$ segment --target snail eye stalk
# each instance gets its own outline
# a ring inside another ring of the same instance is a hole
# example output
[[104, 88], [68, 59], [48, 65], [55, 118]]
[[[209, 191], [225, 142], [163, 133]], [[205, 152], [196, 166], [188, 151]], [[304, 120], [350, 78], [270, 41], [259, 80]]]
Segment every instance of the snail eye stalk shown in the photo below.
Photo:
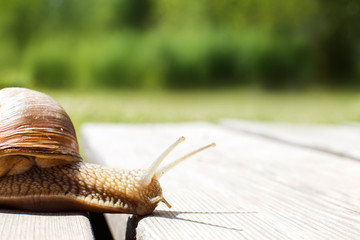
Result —
[[159, 170], [158, 169], [158, 168], [161, 163], [172, 150], [182, 142], [185, 141], [185, 137], [180, 137], [177, 141], [168, 147], [156, 160], [143, 175], [141, 179], [142, 184], [146, 186], [146, 185], [150, 184], [151, 181], [154, 176], [156, 179], [160, 179], [163, 175], [176, 166], [180, 163], [194, 155], [202, 151], [211, 147], [215, 147], [217, 145], [214, 143], [212, 143], [187, 154], [184, 156], [167, 165]]
[[194, 155], [211, 147], [215, 147], [217, 145], [214, 143], [210, 143], [212, 144], [207, 145], [196, 150], [178, 159], [162, 168], [155, 173], [156, 178], [159, 179], [166, 173], [176, 166], [180, 163]]
[[144, 174], [142, 177], [141, 182], [144, 186], [147, 186], [151, 181], [155, 174], [155, 172], [161, 163], [172, 150], [182, 142], [185, 141], [185, 137], [182, 136], [174, 143], [167, 148], [153, 163]]

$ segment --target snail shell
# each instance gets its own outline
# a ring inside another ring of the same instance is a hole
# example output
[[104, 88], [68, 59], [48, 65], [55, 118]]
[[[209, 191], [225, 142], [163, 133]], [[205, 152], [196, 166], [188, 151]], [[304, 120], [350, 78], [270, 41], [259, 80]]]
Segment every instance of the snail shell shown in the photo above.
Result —
[[0, 90], [0, 177], [7, 175], [18, 174], [26, 171], [35, 165], [42, 167], [50, 167], [76, 161], [81, 161], [81, 157], [79, 153], [79, 148], [74, 128], [72, 123], [69, 117], [62, 107], [54, 100], [50, 97], [42, 93], [28, 89], [18, 88], [8, 88]]
[[81, 158], [74, 128], [69, 117], [61, 106], [54, 100], [45, 94], [32, 90], [20, 88], [5, 88], [0, 91], [0, 206], [32, 211], [62, 211], [75, 210], [103, 212], [129, 213], [141, 215], [151, 214], [159, 202], [163, 202], [170, 207], [162, 194], [162, 190], [158, 180], [162, 175], [187, 158], [215, 144], [211, 144], [192, 152], [162, 168], [158, 170], [159, 165], [164, 159], [184, 138], [182, 137], [162, 153], [156, 161], [146, 170], [128, 170], [111, 168], [83, 162]]

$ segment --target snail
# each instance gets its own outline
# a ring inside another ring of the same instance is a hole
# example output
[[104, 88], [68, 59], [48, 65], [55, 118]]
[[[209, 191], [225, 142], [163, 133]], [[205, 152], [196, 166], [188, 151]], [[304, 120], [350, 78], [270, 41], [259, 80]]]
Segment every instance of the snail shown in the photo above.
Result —
[[23, 88], [3, 88], [0, 93], [0, 206], [30, 211], [70, 211], [74, 210], [113, 213], [127, 213], [141, 215], [151, 214], [160, 202], [165, 203], [170, 209], [171, 205], [164, 199], [159, 181], [160, 177], [182, 161], [199, 152], [215, 145], [215, 142], [192, 152], [162, 168], [158, 169], [164, 158], [180, 143], [186, 139], [181, 137], [161, 154], [147, 170], [129, 170], [112, 168], [84, 162], [79, 153], [79, 148], [73, 124], [65, 111], [54, 99], [43, 93]]

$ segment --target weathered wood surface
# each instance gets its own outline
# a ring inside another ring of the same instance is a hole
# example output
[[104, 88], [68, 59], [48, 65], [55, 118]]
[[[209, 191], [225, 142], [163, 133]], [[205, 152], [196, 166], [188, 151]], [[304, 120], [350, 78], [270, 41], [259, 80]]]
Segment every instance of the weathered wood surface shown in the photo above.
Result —
[[168, 158], [167, 163], [195, 148], [213, 141], [217, 142], [217, 147], [202, 153], [178, 166], [160, 180], [166, 199], [174, 206], [170, 210], [161, 203], [152, 215], [144, 218], [123, 214], [107, 214], [106, 217], [114, 237], [118, 239], [130, 238], [145, 239], [358, 239], [360, 235], [360, 164], [356, 161], [333, 155], [298, 147], [213, 125], [204, 123], [187, 123], [181, 124], [138, 125], [110, 125], [93, 124], [85, 125], [82, 130], [86, 156], [88, 160], [120, 168], [146, 168], [166, 147], [180, 136], [185, 135], [188, 140], [180, 145]]
[[252, 134], [298, 146], [346, 157], [360, 161], [360, 126], [355, 124], [333, 125], [317, 125], [295, 124], [277, 123], [257, 122], [229, 119], [223, 119], [220, 123], [220, 125], [245, 133]]
[[0, 210], [0, 239], [8, 240], [9, 239], [34, 240], [32, 239], [40, 240], [42, 239], [47, 240], [51, 239], [72, 240], [85, 240], [94, 239], [89, 219], [84, 213], [41, 213], [6, 210]]

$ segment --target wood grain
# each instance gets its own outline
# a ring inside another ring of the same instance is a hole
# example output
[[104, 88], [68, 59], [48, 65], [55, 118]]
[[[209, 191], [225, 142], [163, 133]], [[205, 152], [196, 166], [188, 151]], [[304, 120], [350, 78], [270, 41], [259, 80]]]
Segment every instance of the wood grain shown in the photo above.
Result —
[[360, 164], [356, 161], [295, 146], [205, 123], [188, 123], [184, 124], [126, 125], [86, 125], [82, 130], [86, 152], [89, 160], [104, 163], [110, 166], [124, 168], [146, 168], [158, 154], [180, 136], [185, 135], [188, 140], [180, 145], [168, 158], [168, 162], [198, 147], [216, 141], [217, 147], [202, 153], [178, 166], [160, 180], [165, 198], [174, 206], [170, 210], [161, 203], [152, 215], [144, 218], [128, 215], [114, 214], [106, 216], [115, 238], [134, 237], [138, 239], [357, 239], [360, 235], [360, 186]]
[[293, 145], [336, 155], [360, 161], [360, 128], [356, 124], [333, 125], [320, 125], [276, 123], [258, 122], [254, 122], [231, 119], [224, 119], [220, 121], [220, 125], [225, 127], [245, 133], [251, 134]]
[[0, 239], [14, 239], [31, 240], [35, 239], [39, 240], [43, 239], [46, 240], [50, 239], [73, 240], [85, 240], [94, 239], [90, 223], [88, 217], [83, 213], [44, 213], [26, 212], [11, 210], [0, 210]]

